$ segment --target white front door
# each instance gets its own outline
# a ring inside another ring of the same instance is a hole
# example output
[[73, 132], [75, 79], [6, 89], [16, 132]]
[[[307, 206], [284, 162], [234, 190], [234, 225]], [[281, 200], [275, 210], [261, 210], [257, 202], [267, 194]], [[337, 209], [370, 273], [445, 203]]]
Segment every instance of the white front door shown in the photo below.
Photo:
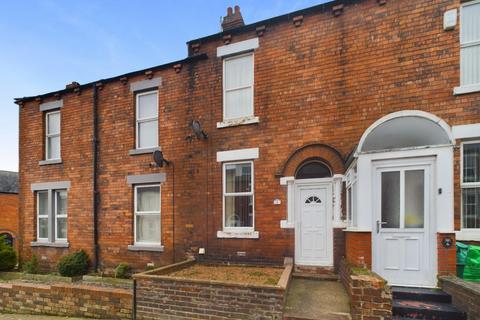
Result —
[[295, 249], [295, 263], [299, 265], [318, 266], [333, 266], [333, 243], [332, 220], [332, 182], [324, 183], [315, 182], [313, 180], [300, 180], [300, 182], [295, 182], [295, 221], [295, 240], [296, 244]]
[[434, 163], [432, 158], [412, 160], [384, 162], [376, 167], [374, 181], [374, 202], [375, 206], [373, 236], [373, 270], [388, 281], [390, 285], [434, 287], [436, 283], [436, 240], [433, 222], [433, 178]]

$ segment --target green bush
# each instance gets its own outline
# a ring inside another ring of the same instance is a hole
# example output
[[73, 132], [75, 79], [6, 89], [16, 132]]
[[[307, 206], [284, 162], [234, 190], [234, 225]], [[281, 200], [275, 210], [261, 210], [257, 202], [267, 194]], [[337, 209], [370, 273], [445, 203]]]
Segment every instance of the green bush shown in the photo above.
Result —
[[125, 263], [120, 263], [115, 269], [115, 277], [118, 278], [124, 278], [124, 279], [129, 277], [131, 269], [129, 265]]
[[17, 263], [17, 257], [16, 253], [11, 246], [7, 244], [4, 237], [0, 237], [0, 271], [6, 271], [14, 269]]
[[34, 274], [38, 274], [39, 272], [39, 267], [38, 260], [36, 255], [33, 255], [31, 259], [24, 264], [23, 269], [25, 273]]
[[82, 250], [70, 254], [63, 257], [58, 264], [58, 270], [61, 275], [71, 277], [85, 275], [88, 271], [88, 266], [89, 262], [88, 255]]

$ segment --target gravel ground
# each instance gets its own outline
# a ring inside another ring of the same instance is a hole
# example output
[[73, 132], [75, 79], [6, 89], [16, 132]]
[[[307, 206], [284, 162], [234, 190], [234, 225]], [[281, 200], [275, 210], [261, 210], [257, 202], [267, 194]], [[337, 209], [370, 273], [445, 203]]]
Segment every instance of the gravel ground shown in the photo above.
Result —
[[0, 312], [0, 320], [68, 320], [89, 320], [86, 318], [81, 318], [65, 317], [45, 316], [30, 315], [18, 314], [1, 314]]

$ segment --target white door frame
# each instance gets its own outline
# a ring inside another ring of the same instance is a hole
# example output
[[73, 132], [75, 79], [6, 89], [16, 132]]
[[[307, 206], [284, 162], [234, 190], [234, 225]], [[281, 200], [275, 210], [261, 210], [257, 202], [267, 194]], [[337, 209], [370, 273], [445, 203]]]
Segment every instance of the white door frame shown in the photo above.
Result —
[[[425, 257], [424, 264], [424, 281], [420, 283], [389, 283], [392, 285], [399, 285], [423, 287], [436, 287], [437, 265], [436, 213], [436, 204], [435, 197], [437, 189], [436, 188], [436, 157], [427, 156], [425, 157], [399, 158], [395, 159], [372, 161], [372, 195], [373, 199], [372, 230], [372, 270], [381, 275], [382, 273], [382, 265], [381, 261], [382, 257], [380, 250], [379, 241], [381, 241], [381, 234], [377, 232], [377, 220], [381, 220], [380, 197], [380, 188], [377, 174], [379, 172], [393, 170], [397, 169], [402, 170], [410, 168], [414, 169], [419, 167], [428, 168], [428, 177], [429, 189], [425, 196], [429, 198], [427, 206], [428, 210], [425, 214], [424, 219], [425, 223], [424, 228], [424, 245], [423, 250], [425, 254], [429, 255]], [[408, 231], [398, 232], [401, 233], [408, 233]]]
[[[330, 267], [333, 266], [333, 178], [319, 178], [315, 179], [299, 179], [294, 181], [294, 187], [295, 207], [294, 211], [295, 231], [295, 262], [297, 265], [312, 266], [326, 266]], [[326, 206], [327, 214], [326, 221], [326, 246], [328, 255], [327, 260], [317, 261], [304, 261], [300, 258], [301, 248], [301, 207], [302, 201], [299, 201], [299, 191], [303, 188], [310, 188], [312, 187], [324, 188], [327, 190], [326, 195]]]

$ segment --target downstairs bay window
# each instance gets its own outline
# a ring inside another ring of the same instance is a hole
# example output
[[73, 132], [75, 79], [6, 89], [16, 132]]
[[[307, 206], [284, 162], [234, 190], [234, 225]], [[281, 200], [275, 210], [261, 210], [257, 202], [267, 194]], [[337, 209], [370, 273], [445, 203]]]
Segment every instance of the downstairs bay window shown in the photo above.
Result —
[[355, 228], [357, 225], [357, 181], [356, 164], [348, 169], [344, 179], [345, 179], [346, 195], [346, 214], [345, 218], [346, 222], [348, 228]]
[[226, 163], [223, 166], [223, 186], [224, 220], [223, 225], [225, 231], [253, 231], [254, 227], [254, 203], [253, 180], [253, 162], [249, 161], [248, 162]]
[[67, 242], [67, 222], [68, 218], [67, 209], [67, 190], [42, 190], [36, 192], [37, 210], [37, 242], [33, 245], [45, 243], [52, 244], [61, 244], [63, 247]]
[[462, 176], [461, 180], [462, 198], [462, 230], [469, 231], [474, 231], [476, 230], [480, 232], [480, 141], [473, 142], [466, 142], [462, 143]]
[[153, 185], [139, 185], [135, 186], [135, 210], [134, 215], [135, 245], [150, 246], [155, 246], [159, 247], [161, 244], [161, 211], [160, 184], [155, 184]]

